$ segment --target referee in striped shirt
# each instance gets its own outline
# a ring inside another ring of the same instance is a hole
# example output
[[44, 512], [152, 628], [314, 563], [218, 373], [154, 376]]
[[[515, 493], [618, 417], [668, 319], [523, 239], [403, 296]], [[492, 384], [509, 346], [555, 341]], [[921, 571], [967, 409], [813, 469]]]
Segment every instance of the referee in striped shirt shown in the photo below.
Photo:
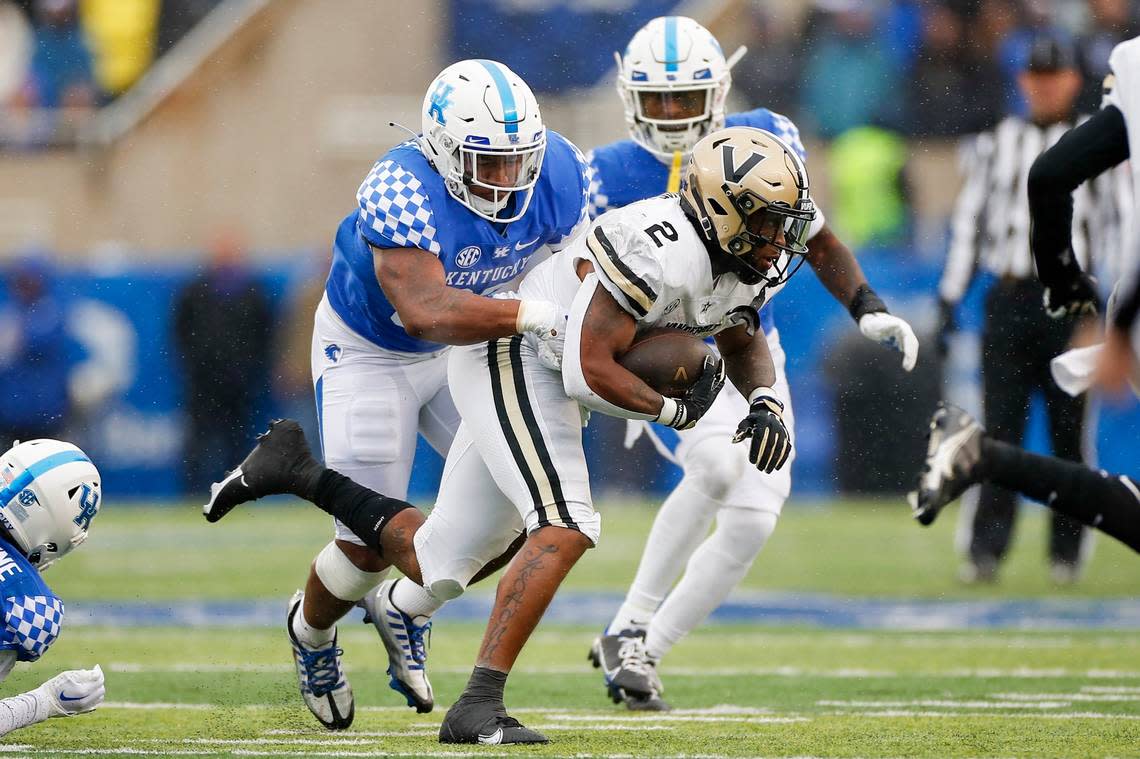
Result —
[[[966, 155], [967, 175], [951, 221], [951, 245], [939, 291], [943, 316], [943, 340], [955, 326], [954, 311], [979, 266], [998, 278], [985, 297], [982, 367], [985, 424], [992, 438], [1016, 444], [1022, 443], [1032, 395], [1039, 392], [1044, 396], [1054, 454], [1075, 461], [1082, 459], [1085, 398], [1070, 398], [1055, 385], [1050, 374], [1049, 360], [1066, 350], [1077, 323], [1076, 316], [1057, 322], [1043, 313], [1043, 288], [1037, 278], [1029, 243], [1030, 223], [1027, 196], [1027, 176], [1034, 159], [1076, 124], [1074, 105], [1082, 84], [1073, 47], [1061, 37], [1045, 34], [1035, 38], [1017, 82], [1029, 105], [1029, 120], [1010, 115], [992, 130], [979, 135]], [[974, 513], [962, 512], [963, 527], [969, 535], [968, 562], [963, 566], [962, 579], [968, 582], [993, 582], [1011, 539], [1017, 504], [1014, 493], [984, 483]], [[1082, 186], [1074, 195], [1073, 251], [1084, 270], [1089, 270], [1089, 251], [1106, 249], [1109, 241], [1102, 238], [1119, 228], [1108, 176]], [[1079, 572], [1084, 531], [1080, 523], [1063, 514], [1053, 512], [1049, 548], [1053, 579], [1071, 583]]]

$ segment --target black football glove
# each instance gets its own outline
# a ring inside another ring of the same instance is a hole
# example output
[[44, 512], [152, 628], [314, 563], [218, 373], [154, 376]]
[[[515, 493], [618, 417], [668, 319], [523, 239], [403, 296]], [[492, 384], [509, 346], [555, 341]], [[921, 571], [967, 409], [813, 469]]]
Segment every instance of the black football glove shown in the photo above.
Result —
[[702, 372], [696, 381], [681, 398], [666, 398], [656, 422], [681, 430], [692, 428], [707, 411], [724, 385], [726, 377], [724, 360], [708, 356], [704, 360]]
[[789, 433], [782, 419], [784, 407], [781, 401], [772, 394], [765, 392], [758, 395], [751, 401], [749, 413], [739, 424], [732, 442], [737, 443], [751, 437], [749, 461], [763, 472], [770, 473], [783, 467], [787, 461], [793, 448]]
[[1082, 271], [1076, 279], [1055, 287], [1051, 286], [1046, 287], [1044, 295], [1044, 304], [1047, 314], [1055, 320], [1073, 316], [1096, 315], [1098, 308], [1098, 296], [1095, 279]]

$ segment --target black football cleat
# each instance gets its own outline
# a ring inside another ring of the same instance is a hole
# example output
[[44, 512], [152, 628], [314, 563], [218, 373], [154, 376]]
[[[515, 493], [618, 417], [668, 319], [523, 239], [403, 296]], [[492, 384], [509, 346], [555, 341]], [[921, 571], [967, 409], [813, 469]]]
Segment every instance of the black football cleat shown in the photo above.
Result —
[[506, 712], [505, 706], [501, 702], [461, 697], [449, 709], [440, 727], [439, 742], [447, 744], [473, 744], [494, 745], [517, 744], [544, 744], [550, 742], [545, 736], [524, 726]]
[[978, 422], [965, 411], [953, 405], [941, 403], [931, 418], [928, 436], [928, 445], [923, 472], [919, 476], [918, 488], [907, 495], [914, 517], [920, 524], [928, 525], [933, 522], [942, 508], [959, 497], [966, 489], [980, 481], [979, 468], [984, 430]]
[[210, 500], [202, 509], [208, 522], [215, 523], [240, 504], [270, 495], [287, 494], [303, 495], [311, 492], [324, 468], [313, 456], [300, 425], [294, 420], [273, 420], [267, 431], [258, 436], [258, 443], [237, 468], [228, 473], [224, 479], [211, 485]]

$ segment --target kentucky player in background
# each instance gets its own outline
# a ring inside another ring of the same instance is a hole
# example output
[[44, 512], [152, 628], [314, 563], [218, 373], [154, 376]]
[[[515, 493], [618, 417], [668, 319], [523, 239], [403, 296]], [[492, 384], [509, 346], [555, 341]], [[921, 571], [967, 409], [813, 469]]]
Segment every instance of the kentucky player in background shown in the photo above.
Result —
[[[748, 408], [747, 400], [729, 384], [694, 429], [682, 432], [672, 457], [684, 470], [684, 478], [664, 502], [652, 527], [636, 577], [622, 606], [590, 651], [591, 661], [602, 668], [612, 697], [636, 709], [667, 709], [655, 687], [638, 692], [614, 686], [614, 682], [660, 684], [654, 666], [680, 640], [703, 621], [743, 579], [771, 533], [791, 487], [791, 465], [769, 474], [750, 466], [742, 447], [731, 445], [732, 432]], [[763, 108], [725, 116], [726, 99], [731, 83], [731, 67], [745, 52], [741, 48], [727, 62], [715, 37], [697, 22], [682, 16], [655, 18], [635, 34], [618, 62], [617, 88], [623, 102], [630, 138], [597, 148], [586, 156], [590, 164], [590, 216], [678, 188], [683, 166], [698, 139], [725, 126], [748, 126], [772, 132], [790, 145], [803, 161], [805, 154], [796, 126], [787, 118]], [[836, 238], [819, 212], [804, 256], [832, 295], [849, 310], [865, 336], [902, 352], [904, 369], [913, 369], [919, 342], [907, 322], [889, 314], [883, 301], [874, 293], [850, 251]], [[794, 422], [784, 365], [785, 357], [768, 305], [758, 313], [778, 373], [774, 387], [784, 407], [783, 419], [791, 431]], [[649, 428], [659, 449], [668, 450], [645, 422], [631, 422], [629, 443]]]
[[[445, 456], [460, 422], [447, 385], [448, 347], [529, 332], [546, 339], [566, 322], [563, 312], [547, 301], [482, 297], [506, 287], [587, 225], [585, 160], [568, 140], [544, 127], [535, 97], [524, 82], [502, 63], [470, 59], [449, 66], [429, 86], [421, 109], [422, 133], [388, 151], [372, 168], [357, 191], [357, 206], [338, 227], [325, 297], [317, 309], [312, 347], [312, 367], [324, 459], [329, 467], [374, 490], [405, 499], [418, 433]], [[286, 616], [302, 695], [311, 711], [327, 729], [347, 729], [354, 717], [354, 697], [341, 667], [335, 624], [358, 602], [366, 608], [389, 652], [391, 684], [420, 713], [433, 709], [433, 692], [424, 672], [424, 637], [439, 602], [417, 584], [384, 582], [387, 564], [338, 521], [334, 538], [313, 561], [305, 590], [292, 596]], [[212, 500], [220, 488], [244, 475], [240, 467], [215, 489], [204, 513], [211, 522], [221, 517]]]
[[[101, 493], [99, 473], [85, 454], [72, 444], [41, 438], [16, 445], [0, 457], [0, 603], [4, 626], [0, 630], [0, 680], [5, 679], [17, 663], [38, 661], [59, 635], [65, 606], [44, 581], [39, 573], [83, 542], [100, 507]], [[104, 701], [104, 676], [98, 665], [91, 670], [64, 671], [31, 691], [0, 700], [0, 735], [55, 717], [69, 716], [92, 711]]]

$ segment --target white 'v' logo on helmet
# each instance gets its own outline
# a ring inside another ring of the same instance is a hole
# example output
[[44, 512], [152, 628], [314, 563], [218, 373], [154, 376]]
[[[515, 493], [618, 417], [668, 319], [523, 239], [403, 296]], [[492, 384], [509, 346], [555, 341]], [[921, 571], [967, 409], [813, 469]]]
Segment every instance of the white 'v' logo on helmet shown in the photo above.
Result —
[[69, 443], [46, 438], [17, 444], [0, 457], [0, 526], [31, 563], [43, 569], [85, 541], [91, 523], [101, 507], [101, 478], [95, 466], [79, 448]]
[[727, 62], [716, 37], [695, 20], [680, 15], [655, 18], [639, 30], [630, 41], [623, 55], [615, 54], [618, 67], [617, 88], [623, 102], [629, 134], [634, 141], [661, 159], [668, 159], [676, 152], [688, 154], [699, 139], [724, 126], [726, 98], [731, 84], [730, 68], [743, 53], [743, 47]]
[[447, 67], [428, 87], [421, 114], [422, 134], [420, 141], [421, 150], [444, 179], [448, 192], [468, 209], [488, 220], [503, 223], [520, 219], [526, 211], [541, 169], [546, 143], [546, 133], [535, 97], [524, 81], [503, 64], [488, 60], [464, 60]]

